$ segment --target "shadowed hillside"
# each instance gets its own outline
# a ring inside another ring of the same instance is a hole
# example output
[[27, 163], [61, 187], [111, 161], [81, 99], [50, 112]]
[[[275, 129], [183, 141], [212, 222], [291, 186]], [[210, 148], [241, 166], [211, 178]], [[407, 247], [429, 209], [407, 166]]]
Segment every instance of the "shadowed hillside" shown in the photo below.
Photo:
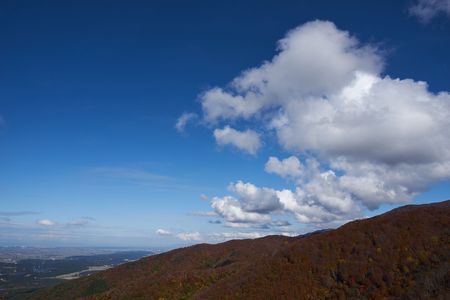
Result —
[[237, 240], [215, 245], [202, 244], [176, 250], [142, 259], [84, 278], [74, 280], [52, 288], [38, 291], [22, 299], [116, 299], [125, 300], [164, 299], [347, 299], [379, 299], [397, 297], [405, 299], [450, 299], [450, 200], [440, 203], [403, 207], [373, 218], [351, 222], [337, 229], [305, 236], [293, 237], [272, 236], [251, 240]]

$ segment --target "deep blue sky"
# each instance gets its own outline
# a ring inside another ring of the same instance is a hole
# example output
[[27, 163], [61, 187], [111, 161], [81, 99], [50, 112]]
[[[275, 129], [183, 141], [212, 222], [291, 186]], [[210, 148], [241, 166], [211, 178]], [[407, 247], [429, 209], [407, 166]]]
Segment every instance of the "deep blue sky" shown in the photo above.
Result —
[[[260, 64], [274, 55], [276, 43], [290, 29], [316, 19], [333, 21], [338, 28], [349, 31], [362, 42], [379, 45], [386, 58], [385, 73], [391, 76], [426, 81], [431, 91], [448, 91], [450, 86], [450, 20], [442, 17], [424, 25], [406, 11], [413, 1], [87, 1], [18, 1], [0, 2], [0, 117], [0, 208], [1, 216], [0, 244], [55, 245], [134, 245], [157, 246], [177, 243], [176, 239], [158, 237], [154, 232], [161, 227], [173, 232], [188, 231], [210, 232], [231, 230], [208, 223], [209, 218], [192, 216], [191, 212], [211, 210], [208, 202], [201, 200], [199, 195], [224, 195], [228, 184], [239, 179], [277, 188], [282, 187], [286, 182], [262, 171], [269, 155], [288, 156], [278, 145], [268, 145], [255, 156], [216, 146], [209, 126], [192, 126], [182, 135], [173, 128], [177, 118], [185, 111], [199, 112], [198, 94], [211, 87], [225, 85], [243, 70]], [[450, 198], [448, 180], [435, 186], [414, 202], [432, 202]], [[55, 226], [40, 226], [35, 223], [43, 218], [56, 222]]]

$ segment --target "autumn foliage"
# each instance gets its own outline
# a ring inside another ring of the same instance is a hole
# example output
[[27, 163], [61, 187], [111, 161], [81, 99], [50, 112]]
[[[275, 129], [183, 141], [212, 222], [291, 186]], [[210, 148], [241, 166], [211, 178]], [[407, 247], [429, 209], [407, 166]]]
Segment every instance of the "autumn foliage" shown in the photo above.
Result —
[[450, 201], [432, 204], [402, 207], [377, 217], [351, 222], [337, 229], [304, 236], [294, 237], [271, 236], [252, 240], [237, 240], [215, 245], [201, 244], [153, 256], [108, 270], [89, 277], [71, 281], [52, 288], [35, 292], [25, 299], [108, 299], [131, 300], [162, 299], [390, 299], [394, 298], [411, 299], [450, 299]]

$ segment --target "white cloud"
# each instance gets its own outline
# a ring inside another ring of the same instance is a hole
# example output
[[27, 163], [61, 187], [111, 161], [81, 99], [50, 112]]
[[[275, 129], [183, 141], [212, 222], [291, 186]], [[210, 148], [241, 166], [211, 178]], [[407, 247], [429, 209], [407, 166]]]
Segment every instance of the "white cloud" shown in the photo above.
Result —
[[[354, 81], [338, 93], [329, 96], [326, 100], [321, 98], [289, 102], [277, 118], [284, 120], [283, 124], [275, 122], [273, 127], [277, 133], [281, 145], [287, 149], [294, 151], [316, 150], [331, 158], [338, 157], [346, 157], [355, 160], [367, 160], [385, 164], [426, 162], [449, 157], [449, 151], [447, 147], [441, 148], [449, 143], [449, 136], [445, 129], [449, 124], [450, 106], [450, 96], [447, 92], [436, 95], [428, 93], [426, 83], [409, 80], [400, 80], [387, 77], [379, 78], [374, 75], [357, 73]], [[365, 93], [358, 92], [358, 96], [348, 97], [363, 88], [358, 85], [364, 85]], [[433, 144], [437, 147], [428, 147]], [[366, 79], [371, 76], [371, 80]]]
[[245, 71], [238, 77], [234, 79], [229, 89], [225, 90], [217, 87], [205, 92], [201, 98], [205, 121], [212, 122], [222, 119], [250, 118], [265, 108], [269, 108], [287, 102], [310, 97], [329, 94], [343, 87], [354, 79], [356, 70], [372, 73], [378, 73], [382, 68], [381, 58], [377, 55], [375, 49], [369, 46], [361, 47], [356, 39], [350, 36], [348, 32], [338, 30], [332, 22], [314, 21], [299, 27], [289, 32], [285, 38], [279, 41], [278, 46], [279, 53], [270, 62], [266, 62], [259, 67]]
[[239, 180], [237, 183], [229, 185], [228, 189], [233, 192], [239, 196], [242, 207], [246, 212], [252, 212], [263, 213], [275, 211], [281, 208], [279, 203], [276, 197], [276, 191], [272, 189], [266, 188], [259, 188], [254, 185], [250, 183], [245, 183]]
[[264, 232], [252, 231], [250, 232], [219, 232], [211, 233], [189, 232], [184, 232], [177, 234], [178, 238], [186, 242], [196, 242], [200, 241], [211, 242], [215, 243], [238, 239], [251, 239], [260, 238], [269, 235], [277, 234], [278, 235], [293, 236], [297, 235], [295, 233], [287, 232]]
[[162, 229], [158, 229], [154, 232], [158, 235], [163, 236], [168, 236], [172, 235], [170, 231]]
[[441, 14], [446, 15], [448, 18], [450, 15], [450, 0], [419, 0], [409, 7], [410, 14], [416, 16], [422, 22], [426, 23], [435, 17]]
[[[314, 21], [305, 24], [291, 31], [279, 42], [278, 53], [270, 60], [257, 67], [244, 71], [225, 88], [216, 87], [200, 95], [204, 121], [211, 123], [230, 122], [261, 129], [261, 134], [275, 135], [279, 144], [284, 150], [304, 158], [302, 163], [295, 155], [283, 160], [271, 156], [265, 166], [267, 172], [296, 179], [297, 188], [276, 190], [269, 188], [260, 188], [250, 183], [231, 185], [230, 190], [238, 196], [213, 197], [211, 204], [215, 211], [229, 223], [270, 223], [272, 214], [281, 211], [293, 214], [299, 222], [308, 223], [332, 222], [361, 216], [362, 208], [374, 209], [384, 203], [397, 204], [407, 202], [436, 182], [450, 179], [450, 94], [446, 92], [434, 93], [429, 91], [427, 83], [410, 79], [398, 79], [380, 75], [385, 62], [374, 47], [362, 44], [347, 32], [337, 29], [332, 22]], [[238, 139], [223, 137], [240, 131], [227, 127], [223, 130], [215, 130], [214, 134], [223, 139], [222, 144], [240, 144], [241, 149], [255, 149], [247, 145], [248, 139], [243, 137]], [[256, 144], [260, 147], [261, 143], [258, 135]]]
[[202, 237], [200, 233], [198, 232], [181, 232], [183, 233], [178, 233], [176, 236], [180, 239], [184, 241], [198, 241], [202, 240]]
[[185, 112], [179, 117], [175, 125], [176, 130], [179, 132], [184, 132], [185, 128], [186, 127], [188, 123], [193, 121], [198, 117], [197, 114], [189, 112]]
[[257, 232], [223, 232], [221, 233], [214, 233], [209, 236], [210, 240], [214, 240], [219, 242], [238, 239], [253, 239], [262, 237], [269, 234], [265, 233]]
[[205, 201], [209, 200], [209, 197], [205, 194], [200, 194], [200, 199]]
[[287, 158], [280, 161], [277, 157], [270, 157], [265, 166], [265, 172], [276, 174], [282, 177], [287, 178], [291, 177], [292, 178], [297, 178], [303, 176], [303, 166], [297, 157], [293, 156]]
[[263, 105], [254, 98], [248, 97], [248, 98], [238, 95], [233, 95], [225, 91], [221, 88], [214, 88], [207, 91], [201, 96], [201, 98], [205, 121], [213, 123], [220, 119], [230, 119], [238, 117], [248, 118], [257, 112]]
[[256, 223], [266, 223], [271, 221], [271, 216], [263, 214], [257, 212], [247, 211], [243, 208], [242, 203], [235, 198], [230, 196], [221, 197], [214, 197], [211, 201], [211, 205], [217, 214], [225, 219], [226, 221], [236, 223], [249, 223], [247, 222]]
[[[263, 229], [268, 229], [277, 230], [277, 233], [280, 229], [284, 229], [292, 225], [288, 221], [282, 220], [276, 220], [278, 221], [273, 221], [265, 223], [246, 223], [226, 222], [225, 221], [224, 226], [230, 228], [244, 228]], [[209, 223], [217, 224], [221, 224], [222, 222], [218, 220], [217, 221], [211, 222]]]
[[36, 221], [37, 224], [43, 226], [53, 226], [57, 224], [57, 223], [51, 220], [47, 219], [41, 219]]
[[[221, 242], [234, 239], [242, 239], [259, 238], [271, 234], [275, 234], [272, 232], [224, 232], [216, 233], [218, 232], [208, 233], [201, 233], [197, 231], [191, 232], [181, 232], [174, 235], [179, 239], [186, 242], [197, 242], [201, 241], [210, 242]], [[164, 235], [171, 235], [170, 234], [161, 234]]]
[[264, 187], [260, 188], [250, 183], [244, 183], [240, 181], [235, 184], [230, 184], [229, 189], [239, 197], [226, 196], [221, 198], [216, 197], [210, 202], [216, 213], [227, 221], [226, 226], [236, 228], [264, 227], [269, 228], [280, 226], [290, 226], [287, 221], [272, 221], [271, 214], [281, 214], [285, 213], [292, 214], [300, 223], [326, 223], [362, 216], [360, 207], [355, 202], [351, 192], [345, 188], [341, 181], [342, 177], [336, 176], [332, 170], [321, 171], [316, 161], [312, 160], [308, 162], [309, 177], [294, 190], [285, 189], [279, 190]]
[[350, 217], [361, 216], [361, 212], [359, 207], [355, 202], [351, 194], [340, 186], [340, 181], [341, 177], [337, 176], [332, 170], [324, 171], [320, 170], [317, 162], [313, 161], [308, 162], [307, 166], [310, 173], [308, 179], [304, 180], [294, 191], [287, 189], [277, 191], [277, 196], [285, 211], [293, 214], [300, 223], [328, 223], [337, 220], [345, 219]]
[[232, 128], [226, 125], [223, 129], [215, 129], [214, 134], [217, 144], [222, 145], [232, 145], [241, 150], [253, 155], [257, 152], [261, 145], [259, 134], [252, 130], [239, 131]]

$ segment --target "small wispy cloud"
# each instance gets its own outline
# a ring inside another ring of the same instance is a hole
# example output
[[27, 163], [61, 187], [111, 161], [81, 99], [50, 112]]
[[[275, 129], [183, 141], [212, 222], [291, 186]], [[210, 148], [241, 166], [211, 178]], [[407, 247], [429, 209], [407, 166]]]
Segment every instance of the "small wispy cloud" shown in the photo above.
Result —
[[219, 241], [217, 242], [223, 241], [237, 239], [253, 239], [262, 237], [268, 234], [266, 234], [259, 232], [224, 232], [220, 233], [214, 233], [209, 236], [209, 239], [212, 240]]
[[147, 170], [142, 167], [119, 167], [101, 166], [99, 167], [92, 167], [88, 168], [83, 172], [93, 180], [99, 180], [116, 184], [125, 184], [138, 185], [163, 190], [185, 190], [199, 192], [205, 187], [199, 187], [191, 184], [186, 177], [176, 177], [155, 173]]
[[184, 241], [199, 241], [203, 239], [200, 233], [198, 232], [181, 232], [183, 233], [178, 233], [176, 236], [180, 239]]
[[408, 10], [410, 14], [416, 17], [423, 23], [428, 23], [434, 18], [440, 15], [444, 15], [450, 18], [450, 0], [417, 0], [414, 4], [410, 6]]
[[178, 132], [182, 133], [185, 131], [185, 127], [191, 122], [198, 118], [198, 115], [194, 113], [190, 112], [184, 112], [177, 120], [175, 127]]
[[103, 167], [98, 167], [90, 169], [90, 173], [112, 179], [122, 180], [127, 181], [133, 183], [146, 183], [163, 182], [170, 181], [172, 177], [157, 174], [142, 170], [137, 169], [125, 168]]
[[36, 221], [36, 224], [43, 226], [54, 226], [58, 224], [54, 221], [47, 219], [41, 219]]
[[161, 236], [170, 236], [173, 234], [169, 231], [164, 229], [158, 229], [154, 232], [158, 235]]
[[82, 218], [78, 219], [72, 220], [66, 223], [66, 226], [70, 227], [73, 226], [84, 226], [89, 224], [89, 220], [84, 218]]

